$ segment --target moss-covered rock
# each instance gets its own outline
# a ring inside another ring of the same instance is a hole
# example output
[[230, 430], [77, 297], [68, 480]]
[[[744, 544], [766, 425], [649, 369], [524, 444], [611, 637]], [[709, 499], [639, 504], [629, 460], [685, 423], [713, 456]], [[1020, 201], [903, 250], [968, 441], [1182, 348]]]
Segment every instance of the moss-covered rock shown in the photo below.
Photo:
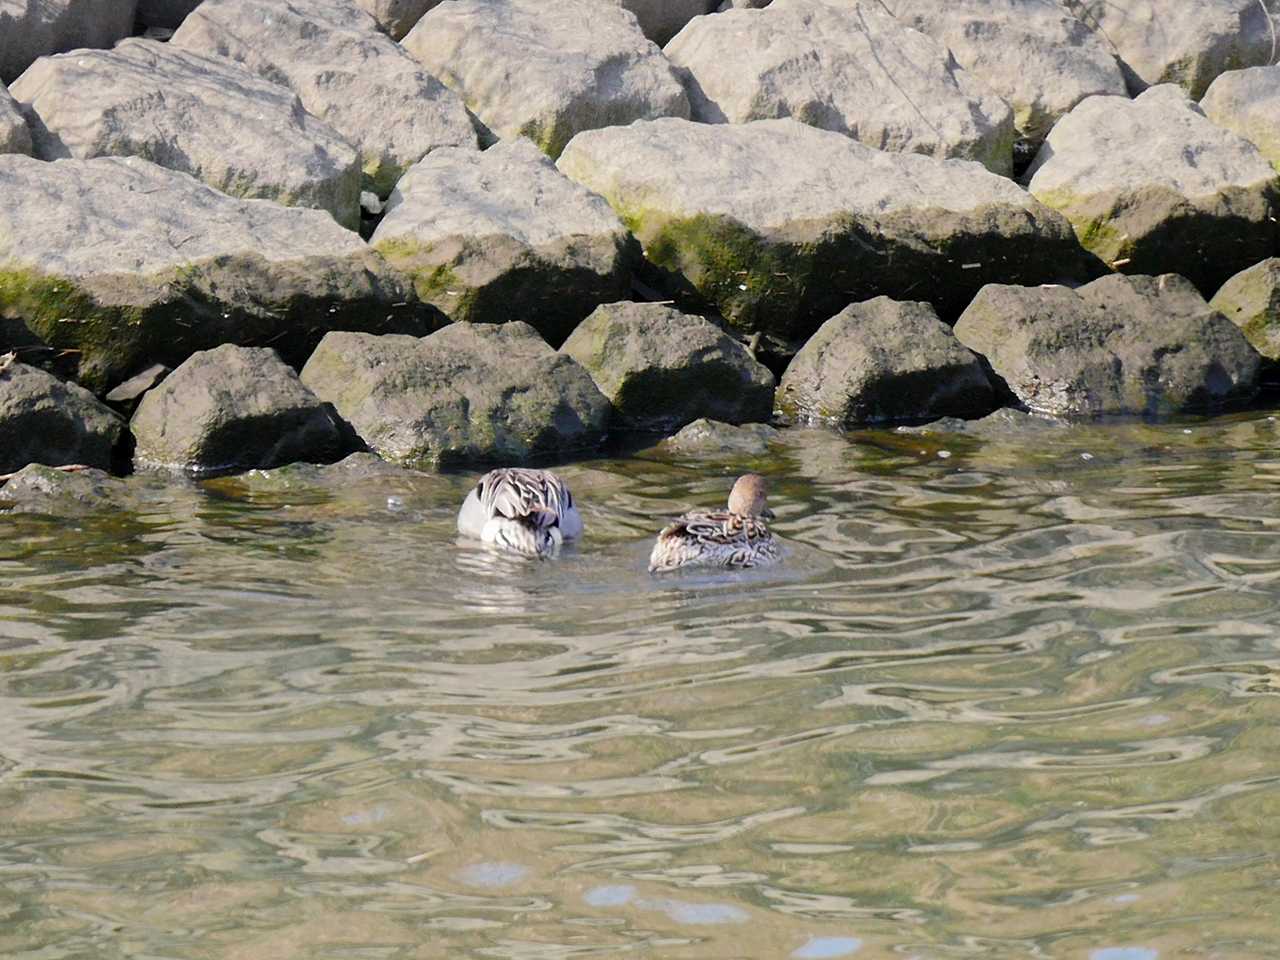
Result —
[[127, 499], [128, 484], [97, 468], [67, 472], [39, 463], [31, 463], [0, 486], [0, 512], [44, 514], [57, 517], [85, 515], [118, 510]]
[[1256, 350], [1263, 356], [1273, 361], [1280, 360], [1280, 258], [1270, 258], [1242, 271], [1231, 278], [1222, 286], [1210, 302], [1210, 306], [1221, 313], [1239, 327]]

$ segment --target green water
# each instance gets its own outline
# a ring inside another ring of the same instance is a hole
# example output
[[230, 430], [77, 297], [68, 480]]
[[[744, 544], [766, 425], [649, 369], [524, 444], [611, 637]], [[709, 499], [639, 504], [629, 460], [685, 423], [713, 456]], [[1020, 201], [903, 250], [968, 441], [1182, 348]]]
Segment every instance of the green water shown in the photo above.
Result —
[[[128, 507], [74, 520], [0, 515], [0, 956], [25, 960], [205, 960], [475, 958], [1081, 958], [1123, 960], [1280, 957], [1280, 425], [1265, 413], [1167, 425], [1111, 425], [1015, 432], [1004, 438], [792, 430], [767, 458], [682, 460], [654, 451], [562, 469], [586, 511], [587, 539], [553, 563], [511, 560], [454, 540], [453, 517], [470, 477], [348, 475], [335, 482], [303, 469], [188, 485], [134, 478]], [[667, 516], [691, 505], [715, 505], [744, 468], [767, 472], [788, 559], [771, 572], [654, 580], [643, 570], [651, 536]]]

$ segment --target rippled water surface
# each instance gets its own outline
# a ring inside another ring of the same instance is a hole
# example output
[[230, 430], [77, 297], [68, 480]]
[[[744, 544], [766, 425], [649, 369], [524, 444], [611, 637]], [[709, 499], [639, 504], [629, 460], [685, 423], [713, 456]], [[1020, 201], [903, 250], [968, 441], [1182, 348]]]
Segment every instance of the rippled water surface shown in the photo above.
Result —
[[[454, 540], [453, 516], [471, 478], [290, 470], [183, 486], [132, 479], [133, 505], [72, 521], [12, 515], [0, 527], [0, 957], [170, 960], [659, 957], [663, 958], [1074, 957], [1104, 960], [1280, 957], [1280, 423], [1260, 413], [1187, 423], [1018, 429], [1001, 436], [791, 430], [767, 458], [690, 460], [656, 450], [562, 469], [586, 509], [587, 540], [552, 563], [508, 560]], [[734, 475], [751, 466], [768, 474], [788, 559], [780, 569], [741, 575], [652, 578], [643, 569], [652, 531], [682, 506], [718, 504]]]

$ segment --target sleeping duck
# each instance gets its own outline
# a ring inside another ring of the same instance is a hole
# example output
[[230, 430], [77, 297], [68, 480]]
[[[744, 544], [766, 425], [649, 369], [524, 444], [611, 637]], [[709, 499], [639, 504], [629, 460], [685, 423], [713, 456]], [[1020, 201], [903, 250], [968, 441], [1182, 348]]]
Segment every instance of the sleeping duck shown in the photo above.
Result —
[[561, 479], [549, 471], [523, 468], [499, 468], [485, 474], [467, 496], [458, 513], [457, 526], [460, 533], [504, 549], [530, 557], [545, 557], [554, 553], [563, 541], [581, 536], [583, 523], [569, 489]]
[[766, 505], [766, 482], [759, 474], [746, 474], [735, 482], [728, 500], [727, 511], [695, 511], [687, 513], [661, 531], [650, 557], [649, 571], [655, 573], [690, 567], [714, 567], [747, 568], [773, 563], [779, 558], [779, 545], [764, 521], [774, 517]]

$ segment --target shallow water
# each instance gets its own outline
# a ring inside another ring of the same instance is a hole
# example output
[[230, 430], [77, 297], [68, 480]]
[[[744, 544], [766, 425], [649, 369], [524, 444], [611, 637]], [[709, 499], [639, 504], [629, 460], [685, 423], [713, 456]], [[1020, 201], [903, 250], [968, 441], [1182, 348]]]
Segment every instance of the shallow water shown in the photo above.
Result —
[[[1093, 960], [1280, 957], [1280, 423], [1260, 413], [1186, 423], [1023, 429], [998, 440], [942, 434], [790, 432], [766, 459], [678, 459], [654, 451], [562, 469], [586, 509], [587, 540], [551, 563], [511, 560], [454, 540], [453, 514], [471, 478], [353, 476], [334, 484], [301, 469], [186, 485], [135, 479], [132, 509], [72, 521], [0, 516], [0, 955], [9, 958], [226, 958], [653, 958], [1078, 957]], [[715, 505], [743, 468], [769, 473], [787, 563], [744, 575], [651, 578], [644, 569], [650, 537], [664, 517], [689, 504]]]

